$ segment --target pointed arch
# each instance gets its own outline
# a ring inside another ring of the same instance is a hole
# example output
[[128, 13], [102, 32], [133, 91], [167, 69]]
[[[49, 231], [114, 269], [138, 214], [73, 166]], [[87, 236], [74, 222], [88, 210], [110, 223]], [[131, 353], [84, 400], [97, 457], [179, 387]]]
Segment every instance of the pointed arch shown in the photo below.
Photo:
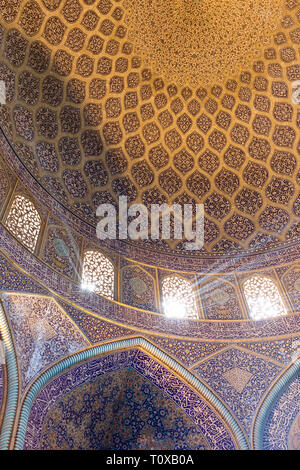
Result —
[[[178, 405], [185, 409], [191, 418], [199, 421], [208, 433], [210, 428], [216, 432], [209, 437], [216, 448], [234, 448], [247, 449], [248, 445], [243, 432], [236, 420], [222, 402], [197, 378], [189, 371], [147, 340], [141, 337], [133, 338], [120, 340], [89, 348], [74, 354], [58, 362], [42, 373], [29, 389], [21, 405], [15, 445], [14, 449], [23, 449], [26, 437], [27, 428], [30, 418], [31, 410], [41, 391], [54, 380], [60, 380], [63, 372], [70, 371], [82, 365], [87, 369], [90, 362], [110, 355], [106, 363], [112, 362], [111, 355], [117, 353], [123, 353], [137, 350], [141, 360], [135, 363], [135, 367], [147, 378], [171, 396]], [[122, 359], [118, 358], [118, 368], [122, 367]], [[90, 370], [104, 370], [92, 365]], [[39, 400], [40, 406], [48, 400]]]
[[82, 287], [88, 290], [91, 290], [98, 294], [110, 299], [114, 299], [115, 283], [115, 267], [111, 260], [100, 251], [91, 249], [84, 252], [82, 264]]
[[164, 276], [161, 281], [162, 301], [162, 307], [166, 316], [182, 318], [199, 318], [196, 294], [192, 281], [186, 278], [176, 274], [169, 274], [171, 275]]
[[1, 337], [4, 343], [5, 362], [7, 379], [7, 386], [3, 419], [0, 434], [0, 450], [4, 450], [9, 449], [10, 446], [11, 436], [15, 418], [19, 396], [19, 380], [17, 360], [15, 349], [12, 336], [5, 313], [5, 312], [0, 301], [0, 329]]
[[10, 206], [9, 211], [4, 222], [5, 227], [24, 245], [32, 252], [34, 252], [37, 244], [42, 224], [42, 219], [33, 202], [27, 197], [22, 194], [16, 194]]

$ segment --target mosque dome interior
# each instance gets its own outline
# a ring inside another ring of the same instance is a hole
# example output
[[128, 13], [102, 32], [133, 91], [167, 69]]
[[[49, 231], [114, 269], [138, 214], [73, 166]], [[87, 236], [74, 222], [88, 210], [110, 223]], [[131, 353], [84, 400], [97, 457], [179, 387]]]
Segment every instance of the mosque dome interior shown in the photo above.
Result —
[[[300, 450], [300, 266], [299, 261], [300, 213], [300, 0], [0, 0], [0, 450]], [[189, 223], [176, 238], [176, 208], [184, 216], [190, 207]], [[171, 207], [168, 220], [162, 216], [156, 220], [158, 236], [154, 236], [153, 207]], [[135, 214], [145, 218], [146, 226], [136, 222], [138, 236], [130, 236]], [[122, 203], [126, 199], [128, 225], [122, 237]], [[113, 215], [100, 238], [100, 224], [111, 209]], [[201, 242], [189, 249], [201, 224]], [[165, 221], [169, 220], [169, 236], [161, 236]]]

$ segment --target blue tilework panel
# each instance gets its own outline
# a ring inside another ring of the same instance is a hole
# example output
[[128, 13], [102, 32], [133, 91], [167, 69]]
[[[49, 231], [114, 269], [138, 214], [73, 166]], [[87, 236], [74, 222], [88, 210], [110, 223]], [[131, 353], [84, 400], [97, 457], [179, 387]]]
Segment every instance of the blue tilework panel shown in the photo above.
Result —
[[267, 421], [265, 425], [263, 439], [263, 448], [270, 450], [300, 450], [300, 373], [296, 378], [285, 390], [277, 400], [273, 406], [271, 411], [268, 416]]
[[235, 348], [230, 348], [217, 354], [195, 368], [194, 373], [205, 381], [213, 390], [227, 404], [244, 428], [245, 432], [249, 435], [252, 420], [259, 402], [266, 391], [276, 377], [280, 372], [283, 369], [278, 365]]

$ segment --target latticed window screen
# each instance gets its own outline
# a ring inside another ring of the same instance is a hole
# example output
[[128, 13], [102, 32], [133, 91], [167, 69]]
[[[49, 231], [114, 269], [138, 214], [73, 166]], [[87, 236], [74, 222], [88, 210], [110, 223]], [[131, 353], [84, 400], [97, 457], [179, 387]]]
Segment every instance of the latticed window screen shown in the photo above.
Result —
[[165, 314], [170, 317], [185, 318], [185, 317], [192, 318], [198, 318], [197, 305], [192, 284], [189, 280], [173, 275], [163, 279], [162, 283], [163, 305], [163, 309]]
[[281, 315], [286, 315], [287, 312], [277, 287], [274, 281], [268, 278], [262, 276], [254, 275], [244, 283], [244, 292], [249, 309], [250, 317], [257, 320], [268, 318]]
[[101, 253], [97, 251], [86, 251], [84, 257], [83, 261], [82, 278], [82, 287], [95, 292], [108, 298], [113, 299], [114, 297], [114, 267], [110, 260]]
[[41, 227], [41, 218], [33, 203], [23, 195], [16, 195], [11, 206], [9, 213], [5, 222], [6, 227], [12, 232], [15, 237], [19, 240], [30, 250], [34, 252]]

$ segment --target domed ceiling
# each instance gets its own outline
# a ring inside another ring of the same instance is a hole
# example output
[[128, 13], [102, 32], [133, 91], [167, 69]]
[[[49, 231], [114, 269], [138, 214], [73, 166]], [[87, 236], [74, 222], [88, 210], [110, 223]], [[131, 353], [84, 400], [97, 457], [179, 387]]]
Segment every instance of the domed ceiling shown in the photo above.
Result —
[[[84, 0], [1, 0], [1, 44], [0, 79], [6, 81], [7, 105], [1, 107], [1, 126], [16, 154], [38, 182], [58, 201], [87, 223], [96, 226], [96, 209], [100, 203], [117, 203], [119, 195], [127, 195], [129, 201], [142, 202], [148, 206], [152, 203], [205, 203], [205, 246], [202, 253], [190, 251], [189, 255], [218, 255], [247, 250], [260, 250], [299, 238], [300, 195], [298, 190], [300, 179], [299, 152], [300, 104], [291, 97], [300, 77], [299, 51], [300, 37], [300, 8], [298, 0], [280, 1], [208, 1]], [[184, 242], [142, 241], [144, 247], [181, 252]]]

